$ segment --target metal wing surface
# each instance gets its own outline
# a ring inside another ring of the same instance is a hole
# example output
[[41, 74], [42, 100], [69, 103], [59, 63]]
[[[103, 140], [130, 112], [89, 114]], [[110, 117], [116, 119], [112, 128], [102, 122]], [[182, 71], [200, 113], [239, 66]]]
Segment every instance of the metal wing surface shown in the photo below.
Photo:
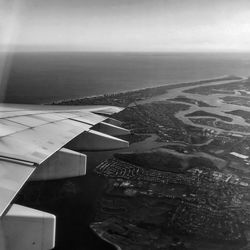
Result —
[[35, 166], [31, 165], [27, 165], [20, 163], [16, 162], [9, 162], [4, 160], [0, 160], [0, 216], [2, 216], [4, 212], [8, 207], [10, 204], [12, 200], [21, 188], [26, 181], [34, 171], [35, 170]]
[[42, 163], [69, 142], [82, 133], [91, 129], [94, 125], [108, 119], [104, 116], [95, 114], [94, 113], [110, 115], [111, 113], [119, 112], [121, 108], [100, 106], [89, 106], [81, 107], [77, 106], [71, 107], [64, 106], [30, 105], [23, 105], [1, 104], [0, 107], [0, 216], [2, 215], [20, 189], [33, 172], [37, 166]]

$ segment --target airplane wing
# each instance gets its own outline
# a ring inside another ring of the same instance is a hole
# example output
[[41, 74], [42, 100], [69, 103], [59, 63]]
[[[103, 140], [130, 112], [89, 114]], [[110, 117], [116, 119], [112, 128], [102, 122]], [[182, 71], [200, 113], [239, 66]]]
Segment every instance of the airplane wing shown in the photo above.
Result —
[[[17, 193], [28, 179], [41, 180], [63, 178], [70, 176], [75, 176], [85, 174], [85, 172], [73, 166], [66, 171], [63, 167], [64, 164], [75, 165], [80, 164], [80, 167], [85, 167], [86, 161], [85, 156], [78, 151], [95, 150], [110, 150], [129, 146], [126, 141], [114, 137], [114, 135], [125, 134], [129, 132], [117, 126], [108, 122], [108, 116], [122, 110], [122, 108], [107, 106], [86, 106], [82, 107], [78, 106], [59, 106], [53, 105], [49, 106], [45, 105], [22, 105], [0, 104], [0, 217], [9, 213], [13, 215], [13, 209], [17, 209], [20, 214], [20, 209], [15, 206], [11, 207], [11, 203]], [[76, 149], [78, 152], [72, 151]]]

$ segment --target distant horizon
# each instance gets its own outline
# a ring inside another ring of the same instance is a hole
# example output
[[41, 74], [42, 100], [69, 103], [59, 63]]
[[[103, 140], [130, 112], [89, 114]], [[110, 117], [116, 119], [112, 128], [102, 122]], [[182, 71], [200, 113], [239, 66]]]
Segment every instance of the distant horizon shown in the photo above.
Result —
[[153, 53], [158, 54], [162, 54], [166, 53], [171, 54], [176, 54], [180, 53], [185, 54], [189, 54], [202, 53], [207, 54], [212, 53], [210, 54], [219, 53], [225, 54], [244, 53], [250, 53], [250, 50], [218, 50], [165, 50], [85, 50], [81, 48], [70, 48], [72, 49], [66, 48], [60, 48], [53, 46], [48, 46], [44, 47], [40, 46], [9, 46], [6, 48], [0, 46], [0, 52], [32, 52], [72, 52], [93, 53], [136, 53], [151, 54]]
[[161, 52], [171, 53], [180, 52], [229, 53], [249, 51], [250, 37], [250, 32], [249, 28], [250, 2], [246, 0], [231, 1], [225, 0], [213, 0], [209, 1], [203, 0], [159, 0], [155, 1], [149, 0], [61, 0], [45, 1], [23, 0], [2, 0], [0, 4], [0, 45], [4, 46], [1, 50], [10, 51], [16, 46], [15, 50], [68, 51], [107, 52]]

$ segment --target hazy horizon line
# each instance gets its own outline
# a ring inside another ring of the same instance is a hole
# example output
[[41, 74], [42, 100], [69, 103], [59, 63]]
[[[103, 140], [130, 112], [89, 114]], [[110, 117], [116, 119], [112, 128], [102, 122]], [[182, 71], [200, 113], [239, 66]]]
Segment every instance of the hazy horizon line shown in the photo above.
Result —
[[218, 50], [214, 49], [208, 50], [201, 50], [197, 49], [191, 50], [171, 49], [167, 50], [90, 50], [78, 48], [72, 48], [72, 49], [61, 47], [63, 48], [59, 48], [56, 46], [48, 46], [44, 47], [38, 46], [7, 46], [9, 47], [4, 46], [0, 46], [0, 52], [5, 52], [9, 53], [22, 52], [28, 53], [29, 52], [72, 52], [93, 53], [128, 53], [149, 54], [162, 54], [166, 53], [170, 54], [172, 53], [174, 54], [183, 53], [187, 54], [192, 53], [212, 53], [210, 54], [217, 53], [250, 53], [250, 50], [240, 50], [235, 49], [229, 50], [222, 50], [218, 49]]

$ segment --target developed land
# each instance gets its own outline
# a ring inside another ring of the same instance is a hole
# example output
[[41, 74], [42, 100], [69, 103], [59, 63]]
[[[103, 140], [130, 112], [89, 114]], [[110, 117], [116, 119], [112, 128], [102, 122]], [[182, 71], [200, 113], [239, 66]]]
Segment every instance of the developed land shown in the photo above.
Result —
[[[141, 249], [169, 249], [176, 238], [183, 245], [183, 249], [195, 249], [201, 243], [203, 239], [206, 243], [199, 249], [206, 249], [209, 239], [213, 242], [218, 241], [220, 246], [222, 241], [226, 246], [228, 241], [233, 245], [227, 249], [235, 249], [246, 242], [245, 234], [245, 230], [250, 230], [250, 225], [249, 214], [250, 216], [249, 189], [250, 179], [242, 178], [232, 174], [224, 174], [220, 172], [206, 169], [193, 168], [183, 173], [175, 173], [145, 168], [130, 164], [126, 162], [118, 160], [114, 158], [106, 161], [99, 165], [95, 170], [97, 174], [107, 177], [107, 186], [99, 205], [100, 207], [96, 216], [97, 221], [104, 221], [104, 225], [99, 223], [98, 225], [103, 227], [105, 238], [113, 242], [121, 247], [121, 249], [130, 249], [131, 243], [133, 243]], [[97, 229], [97, 224], [93, 223], [92, 228]], [[187, 235], [191, 237], [193, 241], [187, 240]], [[169, 237], [163, 237], [164, 233]], [[116, 224], [121, 225], [116, 228]], [[152, 234], [152, 238], [147, 236]], [[159, 243], [156, 239], [161, 239]]]
[[100, 198], [95, 220], [91, 225], [92, 230], [103, 239], [113, 244], [118, 249], [201, 249], [248, 249], [250, 238], [250, 205], [249, 201], [250, 173], [249, 149], [250, 149], [249, 111], [223, 104], [225, 98], [238, 96], [242, 94], [242, 98], [247, 98], [247, 93], [238, 89], [247, 86], [245, 80], [234, 82], [222, 83], [218, 82], [203, 84], [195, 88], [185, 86], [173, 88], [159, 98], [138, 100], [113, 117], [123, 121], [123, 126], [131, 130], [134, 136], [144, 135], [156, 136], [151, 148], [147, 143], [149, 138], [134, 141], [131, 146], [129, 152], [115, 153], [112, 158], [103, 162], [95, 168], [95, 173], [106, 178], [106, 187]]

